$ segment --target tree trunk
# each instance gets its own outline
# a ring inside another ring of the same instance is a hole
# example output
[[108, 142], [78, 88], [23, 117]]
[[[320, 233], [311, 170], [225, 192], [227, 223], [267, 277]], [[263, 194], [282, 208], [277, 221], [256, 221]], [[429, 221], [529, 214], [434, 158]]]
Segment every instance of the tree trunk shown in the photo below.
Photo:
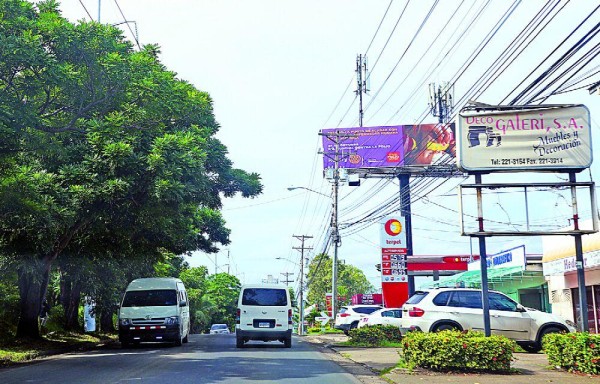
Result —
[[105, 308], [101, 311], [100, 316], [100, 330], [105, 333], [107, 333], [114, 332], [113, 315], [112, 311], [107, 308]]
[[66, 273], [62, 273], [60, 285], [61, 291], [61, 296], [60, 298], [64, 311], [65, 320], [64, 325], [65, 330], [73, 330], [79, 328], [78, 316], [79, 312], [79, 307], [81, 296], [81, 282], [77, 280], [75, 281]]
[[35, 261], [33, 268], [21, 267], [18, 272], [18, 281], [20, 296], [20, 315], [17, 327], [17, 332], [16, 337], [20, 339], [27, 338], [35, 339], [40, 337], [38, 318], [40, 313], [43, 300], [46, 294], [48, 283], [50, 264], [42, 261]]

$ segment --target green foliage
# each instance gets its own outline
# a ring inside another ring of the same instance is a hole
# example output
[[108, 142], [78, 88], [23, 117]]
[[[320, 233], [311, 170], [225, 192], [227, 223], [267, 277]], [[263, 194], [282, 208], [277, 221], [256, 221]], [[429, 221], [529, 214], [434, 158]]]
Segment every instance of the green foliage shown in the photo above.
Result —
[[19, 311], [18, 307], [19, 303], [19, 293], [16, 284], [16, 274], [4, 275], [0, 281], [0, 340], [5, 340], [14, 337], [16, 330], [16, 320], [18, 317]]
[[[332, 282], [332, 260], [327, 254], [320, 254], [315, 257], [309, 265], [308, 278], [310, 282], [309, 291], [307, 297], [308, 304], [317, 304], [321, 309], [325, 309], [325, 297], [326, 293], [331, 292]], [[345, 264], [338, 261], [338, 307], [350, 303], [351, 298], [354, 294], [371, 293], [375, 290], [362, 271], [356, 267], [349, 264]]]
[[600, 335], [583, 332], [565, 334], [559, 333], [552, 333], [544, 336], [542, 343], [545, 352], [551, 365], [557, 367], [570, 371], [591, 374], [600, 374]]
[[512, 355], [516, 344], [511, 340], [501, 336], [495, 336], [485, 337], [482, 333], [469, 331], [464, 332], [454, 331], [444, 331], [435, 333], [410, 332], [405, 335], [403, 341], [403, 358], [409, 367], [419, 367], [443, 371], [453, 370], [468, 371], [509, 371]]
[[384, 325], [375, 325], [352, 329], [349, 333], [350, 340], [350, 344], [354, 345], [371, 346], [381, 346], [387, 343], [399, 343], [402, 339], [402, 335], [398, 327], [390, 325], [382, 326]]
[[383, 333], [385, 337], [385, 340], [392, 342], [401, 342], [403, 337], [399, 327], [391, 325], [377, 325], [373, 327], [375, 327], [379, 328]]
[[371, 347], [380, 346], [383, 341], [386, 340], [386, 334], [382, 331], [381, 327], [372, 326], [374, 327], [368, 327], [356, 328], [349, 331], [350, 343], [354, 345], [369, 346]]
[[41, 329], [47, 333], [56, 332], [60, 332], [64, 331], [65, 316], [64, 311], [62, 305], [56, 305], [50, 309], [48, 319], [46, 323], [45, 329]]
[[[219, 127], [213, 113], [212, 99], [207, 93], [180, 79], [159, 61], [159, 47], [149, 45], [136, 52], [118, 28], [105, 24], [81, 21], [73, 23], [62, 17], [54, 0], [42, 1], [35, 5], [23, 0], [2, 0], [0, 6], [0, 119], [0, 259], [13, 255], [20, 259], [20, 282], [27, 282], [21, 310], [21, 336], [37, 336], [37, 330], [30, 329], [40, 298], [35, 292], [45, 291], [45, 273], [59, 257], [109, 261], [101, 267], [143, 258], [137, 278], [165, 254], [178, 255], [197, 250], [216, 253], [218, 244], [229, 244], [229, 231], [221, 214], [222, 199], [239, 193], [245, 197], [254, 197], [262, 192], [261, 176], [233, 167], [226, 148], [216, 137]], [[117, 276], [117, 285], [104, 289], [89, 289], [105, 295], [108, 304], [128, 276]], [[162, 264], [152, 274], [173, 275], [172, 265]], [[99, 273], [94, 278], [101, 284], [113, 281]]]

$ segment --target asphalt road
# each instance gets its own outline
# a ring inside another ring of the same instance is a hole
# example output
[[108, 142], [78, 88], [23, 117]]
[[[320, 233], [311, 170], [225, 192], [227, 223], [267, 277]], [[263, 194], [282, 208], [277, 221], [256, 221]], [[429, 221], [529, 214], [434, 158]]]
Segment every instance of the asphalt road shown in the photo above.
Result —
[[287, 349], [279, 342], [251, 342], [241, 349], [235, 348], [235, 335], [191, 335], [189, 343], [179, 347], [163, 344], [144, 344], [128, 349], [115, 348], [89, 352], [60, 355], [35, 363], [0, 370], [0, 383], [139, 383], [179, 384], [192, 383], [316, 383], [322, 384], [335, 383], [361, 383], [359, 381], [306, 342], [294, 337], [292, 349]]

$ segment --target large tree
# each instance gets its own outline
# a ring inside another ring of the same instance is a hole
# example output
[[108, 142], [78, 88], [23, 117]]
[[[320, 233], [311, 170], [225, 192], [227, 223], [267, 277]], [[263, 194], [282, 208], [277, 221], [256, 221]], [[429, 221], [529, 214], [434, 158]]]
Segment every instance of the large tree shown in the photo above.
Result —
[[[333, 263], [331, 257], [326, 254], [319, 254], [311, 261], [307, 278], [308, 284], [308, 289], [307, 302], [310, 304], [317, 304], [320, 309], [325, 309], [325, 299], [326, 293], [332, 293], [332, 267]], [[337, 288], [338, 298], [337, 307], [350, 303], [352, 296], [356, 294], [370, 293], [374, 293], [374, 288], [360, 269], [352, 265], [344, 263], [338, 260], [338, 271]]]
[[229, 232], [219, 211], [222, 197], [229, 197], [239, 192], [247, 198], [262, 193], [259, 175], [233, 168], [225, 146], [214, 137], [219, 127], [214, 118], [211, 96], [177, 77], [160, 63], [157, 46], [147, 46], [136, 53], [117, 28], [92, 22], [71, 23], [62, 17], [54, 0], [47, 0], [34, 5], [22, 0], [0, 0], [0, 144], [0, 254], [19, 263], [20, 318], [17, 330], [17, 337], [39, 337], [37, 317], [48, 284], [49, 271], [57, 257], [97, 257], [108, 254], [116, 258], [147, 257], [154, 261], [165, 252], [180, 254], [195, 250], [215, 252], [219, 243], [227, 245]]

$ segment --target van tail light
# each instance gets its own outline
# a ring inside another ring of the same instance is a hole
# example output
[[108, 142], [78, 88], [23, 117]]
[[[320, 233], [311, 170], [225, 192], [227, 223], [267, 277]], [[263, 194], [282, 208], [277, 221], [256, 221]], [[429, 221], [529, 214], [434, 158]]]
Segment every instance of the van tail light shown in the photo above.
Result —
[[289, 309], [288, 312], [288, 325], [292, 325], [293, 324], [292, 317], [292, 309]]
[[421, 317], [423, 316], [425, 312], [424, 310], [417, 307], [412, 307], [414, 308], [410, 309], [408, 313], [410, 317]]
[[241, 311], [238, 307], [236, 314], [236, 324], [240, 324], [240, 317]]
[[338, 315], [341, 317], [347, 317], [351, 315], [348, 313], [342, 313]]

